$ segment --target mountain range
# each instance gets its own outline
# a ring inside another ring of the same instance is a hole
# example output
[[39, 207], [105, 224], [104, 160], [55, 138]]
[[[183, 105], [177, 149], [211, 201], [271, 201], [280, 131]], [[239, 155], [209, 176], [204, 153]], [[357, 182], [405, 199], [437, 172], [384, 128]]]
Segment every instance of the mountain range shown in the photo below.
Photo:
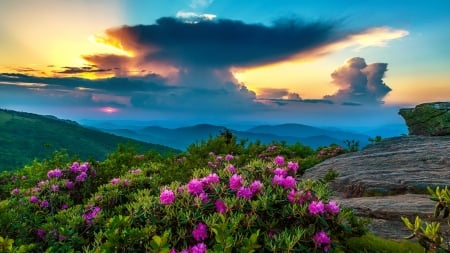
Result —
[[95, 124], [90, 125], [106, 132], [142, 141], [164, 145], [181, 150], [185, 150], [190, 144], [197, 143], [210, 137], [214, 137], [220, 134], [223, 130], [228, 129], [239, 139], [246, 139], [251, 142], [258, 141], [265, 143], [279, 142], [283, 141], [289, 144], [299, 143], [315, 148], [332, 144], [345, 145], [346, 140], [351, 141], [353, 140], [359, 142], [361, 148], [369, 143], [369, 135], [350, 132], [335, 129], [331, 130], [298, 124], [262, 125], [252, 127], [246, 130], [238, 130], [230, 129], [224, 126], [205, 124], [199, 124], [191, 126], [174, 128], [168, 128], [157, 126], [151, 126], [143, 127], [127, 125], [126, 127], [118, 125], [114, 126], [114, 123], [98, 122]]
[[46, 116], [23, 112], [0, 109], [0, 171], [16, 169], [30, 163], [35, 159], [42, 159], [47, 158], [55, 151], [59, 151], [63, 149], [71, 156], [76, 156], [82, 159], [92, 158], [98, 160], [103, 160], [107, 155], [115, 150], [119, 144], [125, 144], [129, 143], [135, 147], [138, 152], [145, 152], [151, 150], [164, 154], [170, 152], [175, 153], [180, 151], [166, 146], [139, 141], [107, 133], [94, 129], [85, 127], [73, 121], [59, 119], [53, 116]]

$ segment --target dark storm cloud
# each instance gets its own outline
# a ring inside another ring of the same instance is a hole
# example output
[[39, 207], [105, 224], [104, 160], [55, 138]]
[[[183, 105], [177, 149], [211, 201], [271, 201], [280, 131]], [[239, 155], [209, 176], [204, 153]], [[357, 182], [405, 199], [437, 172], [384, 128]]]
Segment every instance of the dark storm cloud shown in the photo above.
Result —
[[325, 99], [342, 102], [347, 105], [383, 103], [382, 99], [392, 90], [382, 80], [387, 70], [387, 63], [375, 63], [367, 65], [364, 59], [359, 57], [355, 57], [348, 60], [345, 65], [341, 66], [331, 74], [334, 84], [339, 87], [338, 92], [333, 95], [325, 96]]
[[[195, 23], [187, 23], [175, 18], [165, 17], [157, 20], [156, 24], [150, 25], [126, 26], [107, 30], [106, 34], [125, 49], [134, 52], [146, 52], [145, 58], [150, 61], [163, 62], [177, 66], [197, 66], [220, 67], [258, 65], [282, 60], [302, 51], [318, 47], [327, 43], [344, 38], [347, 34], [338, 31], [335, 25], [330, 22], [316, 22], [308, 23], [295, 19], [280, 19], [271, 26], [267, 26], [260, 24], [247, 24], [240, 21], [231, 20], [203, 21]], [[89, 58], [95, 63], [95, 59]]]
[[65, 70], [58, 71], [54, 71], [54, 73], [63, 74], [73, 74], [90, 73], [109, 72], [113, 69], [100, 69], [98, 68], [94, 65], [87, 65], [89, 66], [78, 67], [74, 67], [66, 66], [62, 68]]

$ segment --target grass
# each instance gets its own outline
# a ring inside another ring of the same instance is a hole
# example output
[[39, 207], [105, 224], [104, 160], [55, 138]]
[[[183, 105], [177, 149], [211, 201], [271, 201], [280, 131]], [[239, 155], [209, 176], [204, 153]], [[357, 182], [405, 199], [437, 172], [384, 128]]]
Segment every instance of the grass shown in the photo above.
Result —
[[361, 237], [353, 238], [348, 239], [348, 248], [346, 252], [351, 253], [423, 253], [424, 249], [416, 242], [405, 240], [400, 240], [398, 241], [394, 240], [390, 240], [376, 236], [372, 234], [368, 234]]

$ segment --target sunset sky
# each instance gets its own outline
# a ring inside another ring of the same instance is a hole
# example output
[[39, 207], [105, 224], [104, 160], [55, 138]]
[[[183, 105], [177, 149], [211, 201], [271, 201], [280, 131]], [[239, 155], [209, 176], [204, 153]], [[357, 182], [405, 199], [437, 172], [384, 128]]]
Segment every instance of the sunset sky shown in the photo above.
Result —
[[321, 126], [377, 125], [403, 123], [397, 112], [400, 107], [410, 107], [419, 103], [450, 100], [450, 1], [386, 0], [371, 1], [335, 0], [262, 0], [255, 1], [227, 0], [94, 0], [63, 1], [59, 0], [2, 0], [0, 6], [0, 108], [54, 115], [66, 119], [118, 119], [176, 121], [190, 123], [222, 123], [239, 121], [277, 123], [295, 122]]

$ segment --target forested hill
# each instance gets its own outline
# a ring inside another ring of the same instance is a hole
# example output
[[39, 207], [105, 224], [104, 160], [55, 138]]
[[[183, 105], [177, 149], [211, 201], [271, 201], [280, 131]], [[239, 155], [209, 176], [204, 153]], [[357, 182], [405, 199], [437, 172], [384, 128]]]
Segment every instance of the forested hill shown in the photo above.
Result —
[[84, 159], [92, 158], [97, 159], [104, 159], [107, 154], [115, 150], [119, 144], [125, 144], [129, 143], [136, 147], [140, 152], [146, 152], [152, 150], [162, 154], [179, 151], [168, 147], [134, 140], [84, 127], [72, 121], [59, 119], [53, 116], [45, 116], [29, 113], [0, 109], [0, 171], [19, 168], [32, 162], [35, 158], [40, 159], [46, 158], [56, 150], [65, 149], [70, 156], [77, 156]]

